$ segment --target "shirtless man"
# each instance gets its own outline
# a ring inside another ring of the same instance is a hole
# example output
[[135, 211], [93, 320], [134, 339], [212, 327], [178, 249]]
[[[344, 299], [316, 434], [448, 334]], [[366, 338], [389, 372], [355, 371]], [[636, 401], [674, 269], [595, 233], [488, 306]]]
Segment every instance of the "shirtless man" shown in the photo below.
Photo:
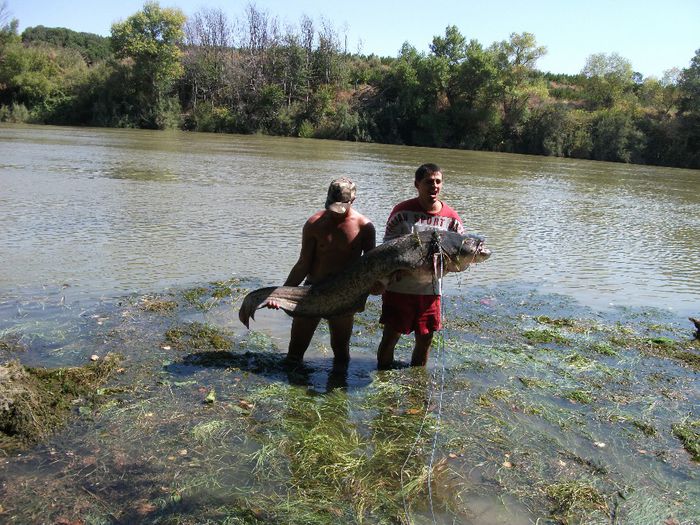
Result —
[[[350, 179], [343, 177], [331, 182], [324, 210], [318, 211], [308, 219], [303, 228], [300, 255], [285, 281], [284, 286], [298, 286], [306, 279], [305, 285], [312, 284], [340, 271], [375, 247], [376, 237], [375, 228], [369, 219], [352, 208], [356, 193], [356, 186]], [[353, 328], [354, 312], [328, 319], [331, 343], [336, 367], [346, 365], [349, 360], [349, 343]], [[321, 318], [294, 317], [292, 323], [287, 359], [290, 363], [301, 362]], [[271, 299], [265, 306], [278, 309], [279, 304]]]

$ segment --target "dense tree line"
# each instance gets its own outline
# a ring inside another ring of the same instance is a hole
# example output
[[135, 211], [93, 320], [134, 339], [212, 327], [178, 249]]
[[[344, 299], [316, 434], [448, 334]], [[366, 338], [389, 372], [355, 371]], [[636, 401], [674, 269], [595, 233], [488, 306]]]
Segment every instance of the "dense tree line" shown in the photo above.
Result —
[[295, 25], [282, 27], [278, 19], [250, 4], [241, 19], [231, 20], [219, 9], [203, 9], [188, 18], [178, 9], [161, 7], [155, 2], [146, 3], [141, 11], [113, 25], [110, 38], [58, 28], [33, 27], [18, 35], [18, 22], [10, 17], [6, 1], [0, 3], [0, 120], [63, 124], [134, 127], [159, 129], [175, 127], [198, 131], [254, 133], [523, 153], [700, 168], [700, 48], [685, 69], [667, 71], [661, 79], [645, 78], [634, 72], [628, 60], [614, 53], [590, 55], [579, 75], [557, 75], [538, 71], [535, 64], [546, 52], [531, 33], [513, 34], [506, 40], [486, 46], [463, 36], [455, 25], [434, 38], [427, 54], [406, 43], [395, 58], [347, 52], [344, 36], [327, 20], [315, 21], [305, 16]]

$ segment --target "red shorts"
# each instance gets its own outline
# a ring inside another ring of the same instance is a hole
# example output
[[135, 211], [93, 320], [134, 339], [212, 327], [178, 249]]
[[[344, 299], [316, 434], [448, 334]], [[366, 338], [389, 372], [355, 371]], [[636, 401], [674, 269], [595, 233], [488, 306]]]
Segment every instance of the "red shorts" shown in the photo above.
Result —
[[413, 295], [387, 291], [382, 296], [382, 313], [379, 322], [400, 333], [408, 334], [414, 331], [421, 336], [441, 329], [441, 298], [437, 295]]

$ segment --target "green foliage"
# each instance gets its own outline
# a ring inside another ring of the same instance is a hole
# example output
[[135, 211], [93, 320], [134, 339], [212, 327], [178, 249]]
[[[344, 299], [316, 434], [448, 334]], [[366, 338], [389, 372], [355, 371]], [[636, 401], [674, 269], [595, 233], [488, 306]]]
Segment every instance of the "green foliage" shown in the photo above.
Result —
[[0, 106], [0, 122], [8, 122], [15, 123], [30, 122], [30, 115], [29, 111], [24, 104], [13, 103], [9, 106], [4, 105]]
[[529, 153], [553, 156], [580, 158], [589, 158], [593, 144], [590, 130], [591, 122], [591, 114], [580, 110], [571, 110], [561, 104], [553, 104], [535, 109], [527, 123], [523, 133], [524, 139], [523, 143], [525, 151]]
[[318, 28], [308, 16], [280, 31], [276, 19], [250, 4], [243, 20], [229, 21], [221, 9], [202, 9], [187, 20], [179, 9], [161, 8], [157, 2], [147, 2], [139, 12], [113, 25], [111, 39], [63, 28], [32, 27], [17, 35], [17, 20], [10, 20], [5, 1], [0, 4], [0, 120], [155, 128], [181, 127], [190, 130], [265, 134], [367, 141], [424, 146], [504, 151], [622, 162], [642, 162], [671, 166], [700, 167], [700, 49], [685, 70], [668, 70], [660, 80], [635, 75], [628, 60], [614, 53], [590, 55], [579, 76], [538, 72], [535, 64], [546, 52], [531, 33], [516, 33], [487, 47], [465, 37], [454, 24], [433, 38], [426, 55], [406, 41], [396, 57], [365, 56], [341, 51], [339, 32], [325, 19]]
[[616, 110], [603, 110], [596, 113], [592, 122], [592, 142], [591, 157], [596, 160], [623, 162], [638, 162], [643, 159], [644, 143], [645, 138], [636, 126], [634, 118], [628, 113]]
[[634, 74], [630, 61], [615, 53], [608, 55], [604, 53], [597, 53], [589, 56], [583, 69], [582, 73], [586, 79], [586, 90], [588, 101], [593, 109], [606, 108], [612, 108], [619, 102], [624, 94], [632, 90], [633, 86]]
[[147, 2], [141, 11], [133, 15], [123, 22], [115, 23], [112, 27], [112, 46], [117, 58], [133, 60], [133, 79], [136, 85], [136, 102], [141, 107], [139, 125], [143, 127], [157, 128], [161, 129], [173, 126], [175, 102], [170, 96], [170, 91], [175, 82], [183, 73], [180, 45], [184, 37], [183, 26], [186, 18], [179, 9], [169, 8], [160, 8], [157, 2]]
[[583, 511], [589, 512], [594, 511], [607, 511], [607, 506], [604, 495], [594, 486], [584, 481], [575, 480], [558, 482], [547, 486], [545, 491], [556, 507], [556, 515], [565, 523], [570, 523], [569, 518]]
[[79, 52], [87, 64], [91, 64], [108, 59], [111, 55], [111, 47], [109, 38], [90, 33], [78, 32], [65, 28], [48, 28], [40, 25], [35, 27], [30, 27], [24, 30], [21, 36], [22, 42], [27, 45], [47, 45], [52, 47], [73, 49]]
[[309, 138], [313, 137], [314, 133], [314, 128], [311, 122], [307, 120], [303, 120], [299, 126], [298, 132], [298, 136], [302, 138]]
[[29, 109], [30, 117], [22, 119], [42, 122], [52, 122], [56, 110], [72, 98], [79, 87], [84, 81], [87, 74], [87, 66], [77, 51], [59, 48], [39, 47], [25, 47], [18, 42], [7, 46], [4, 53], [4, 60], [0, 61], [0, 86], [5, 88], [0, 91], [0, 102], [9, 106], [18, 108], [22, 105]]

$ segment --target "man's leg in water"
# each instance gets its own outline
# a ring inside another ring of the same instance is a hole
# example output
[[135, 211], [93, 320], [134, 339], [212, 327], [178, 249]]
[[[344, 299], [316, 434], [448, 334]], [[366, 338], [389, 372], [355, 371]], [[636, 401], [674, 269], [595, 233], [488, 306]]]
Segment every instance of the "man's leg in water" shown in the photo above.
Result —
[[336, 317], [328, 320], [330, 335], [331, 345], [334, 355], [334, 369], [346, 367], [350, 359], [349, 349], [350, 339], [352, 334], [354, 319], [354, 314]]
[[320, 318], [315, 318], [295, 317], [292, 321], [289, 346], [288, 348], [287, 361], [293, 363], [300, 363], [310, 343], [316, 329], [320, 321]]
[[400, 332], [396, 331], [386, 324], [383, 330], [382, 338], [379, 345], [377, 353], [378, 369], [383, 370], [391, 368], [394, 361], [394, 349], [401, 336]]
[[426, 334], [421, 334], [415, 333], [415, 346], [412, 355], [411, 366], [426, 366], [428, 361], [429, 354], [434, 332], [430, 332]]

